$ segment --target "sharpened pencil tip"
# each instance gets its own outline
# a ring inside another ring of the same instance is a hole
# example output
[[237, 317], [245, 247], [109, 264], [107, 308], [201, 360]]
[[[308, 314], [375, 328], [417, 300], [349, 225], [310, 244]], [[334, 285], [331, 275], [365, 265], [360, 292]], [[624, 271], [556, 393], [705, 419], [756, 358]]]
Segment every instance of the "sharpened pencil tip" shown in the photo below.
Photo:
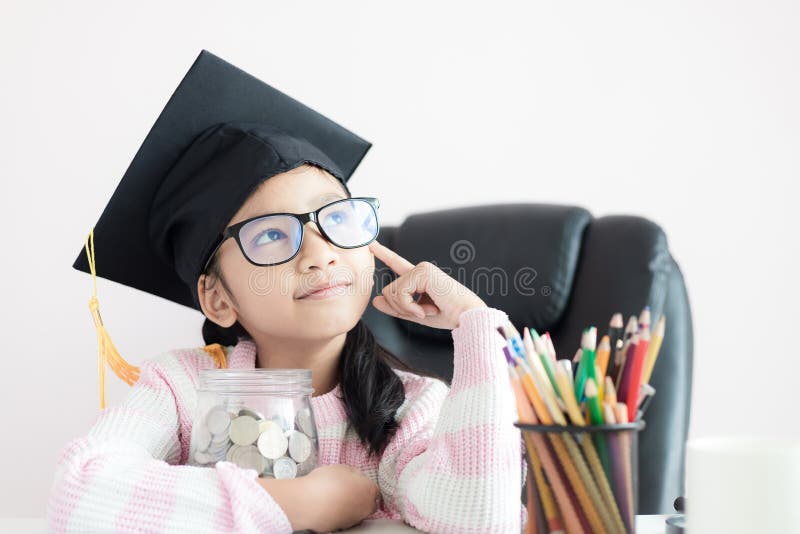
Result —
[[597, 384], [596, 386], [594, 379], [590, 377], [587, 380], [585, 386], [585, 393], [586, 397], [596, 397], [598, 394]]

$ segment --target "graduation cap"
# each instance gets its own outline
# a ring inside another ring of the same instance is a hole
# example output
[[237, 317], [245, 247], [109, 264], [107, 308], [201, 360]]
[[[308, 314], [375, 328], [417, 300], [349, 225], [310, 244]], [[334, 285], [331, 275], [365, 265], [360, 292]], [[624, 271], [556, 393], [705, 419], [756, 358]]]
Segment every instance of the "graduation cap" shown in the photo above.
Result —
[[[345, 185], [372, 145], [335, 122], [213, 54], [202, 50], [154, 123], [72, 266], [76, 269], [97, 276], [200, 310], [196, 285], [204, 265], [218, 244], [221, 232], [249, 195], [266, 179], [307, 163], [323, 168]], [[95, 286], [90, 306], [98, 333], [100, 360], [101, 409], [104, 405], [103, 362], [108, 363], [120, 378], [132, 385], [138, 378], [138, 369], [123, 360], [112, 344], [99, 315]]]

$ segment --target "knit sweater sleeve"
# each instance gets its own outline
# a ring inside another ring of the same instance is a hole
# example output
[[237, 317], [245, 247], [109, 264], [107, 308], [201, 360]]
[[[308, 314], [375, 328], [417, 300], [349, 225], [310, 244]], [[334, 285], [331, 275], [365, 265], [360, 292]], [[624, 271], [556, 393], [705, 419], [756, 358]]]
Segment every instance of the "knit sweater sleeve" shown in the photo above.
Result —
[[229, 462], [219, 462], [213, 468], [179, 465], [181, 449], [178, 402], [164, 370], [166, 358], [176, 358], [170, 352], [143, 363], [139, 379], [121, 405], [104, 408], [88, 434], [71, 440], [62, 449], [47, 502], [48, 532], [102, 532], [245, 532], [291, 533], [292, 529], [287, 517], [275, 500], [256, 481], [256, 471], [242, 469]]
[[461, 313], [459, 326], [452, 331], [454, 346], [453, 378], [449, 389], [442, 381], [420, 377], [406, 383], [406, 401], [398, 412], [399, 427], [379, 461], [379, 485], [387, 505], [398, 510], [404, 520], [416, 528], [429, 532], [519, 532], [527, 517], [521, 501], [522, 476], [525, 463], [522, 455], [520, 430], [514, 426], [515, 406], [502, 350], [503, 342], [496, 329], [507, 317], [505, 312], [492, 308], [478, 308]]

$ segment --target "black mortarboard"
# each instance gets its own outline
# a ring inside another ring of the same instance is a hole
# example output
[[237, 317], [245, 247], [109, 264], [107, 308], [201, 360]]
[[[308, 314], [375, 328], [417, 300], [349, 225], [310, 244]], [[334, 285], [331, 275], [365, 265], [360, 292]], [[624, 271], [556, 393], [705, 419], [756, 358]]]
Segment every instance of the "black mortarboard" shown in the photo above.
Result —
[[[150, 130], [94, 228], [95, 255], [97, 275], [200, 310], [195, 296], [197, 278], [220, 233], [255, 187], [267, 178], [308, 162], [324, 168], [345, 184], [370, 147], [370, 143], [308, 107], [203, 49]], [[72, 266], [76, 269], [90, 274], [86, 250], [82, 250]]]
[[[342, 182], [344, 186], [370, 147], [370, 143], [308, 107], [203, 49], [151, 128], [91, 233], [96, 275], [167, 299], [200, 310], [196, 294], [196, 282], [206, 261], [218, 242], [219, 234], [254, 189], [266, 179], [307, 162], [322, 167]], [[91, 274], [88, 239], [73, 265], [75, 269]], [[102, 327], [94, 296], [95, 323]], [[110, 357], [112, 367], [124, 379]], [[116, 353], [109, 339], [110, 352]]]

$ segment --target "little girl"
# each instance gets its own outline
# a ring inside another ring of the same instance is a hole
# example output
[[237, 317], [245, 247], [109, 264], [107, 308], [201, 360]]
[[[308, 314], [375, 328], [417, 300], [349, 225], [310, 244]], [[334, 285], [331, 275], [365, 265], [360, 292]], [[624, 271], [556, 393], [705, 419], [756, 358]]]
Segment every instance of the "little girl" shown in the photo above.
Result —
[[[88, 434], [69, 441], [60, 456], [46, 511], [51, 531], [222, 532], [288, 532], [307, 529], [323, 532], [350, 527], [367, 518], [394, 518], [427, 532], [519, 532], [526, 519], [520, 496], [525, 469], [498, 326], [508, 321], [505, 312], [487, 307], [479, 297], [429, 262], [411, 263], [378, 242], [377, 199], [351, 196], [336, 148], [314, 130], [324, 117], [303, 128], [301, 114], [309, 109], [270, 88], [273, 100], [292, 120], [278, 120], [274, 105], [269, 122], [250, 109], [257, 123], [221, 122], [210, 116], [201, 134], [163, 135], [165, 128], [184, 123], [166, 119], [177, 109], [187, 114], [200, 91], [207, 106], [225, 109], [239, 83], [261, 91], [269, 87], [204, 51], [178, 88], [137, 155], [119, 189], [135, 207], [117, 218], [113, 197], [96, 228], [98, 256], [108, 263], [104, 276], [184, 304], [189, 301], [205, 315], [204, 347], [171, 350], [144, 361], [124, 403], [103, 409]], [[285, 480], [258, 477], [257, 472], [223, 461], [210, 468], [187, 465], [199, 371], [223, 366], [234, 369], [303, 368], [312, 369], [312, 403], [319, 439], [319, 466], [306, 476]], [[414, 372], [377, 345], [361, 318], [369, 303], [385, 314], [435, 328], [451, 329], [454, 347], [452, 384]], [[136, 173], [139, 164], [152, 167], [161, 145], [152, 145], [153, 139], [186, 144], [158, 173]], [[371, 302], [375, 256], [398, 274]], [[139, 175], [159, 183], [150, 188], [124, 187]], [[94, 251], [86, 248], [87, 259], [95, 276]], [[201, 124], [196, 112], [186, 123]]]

